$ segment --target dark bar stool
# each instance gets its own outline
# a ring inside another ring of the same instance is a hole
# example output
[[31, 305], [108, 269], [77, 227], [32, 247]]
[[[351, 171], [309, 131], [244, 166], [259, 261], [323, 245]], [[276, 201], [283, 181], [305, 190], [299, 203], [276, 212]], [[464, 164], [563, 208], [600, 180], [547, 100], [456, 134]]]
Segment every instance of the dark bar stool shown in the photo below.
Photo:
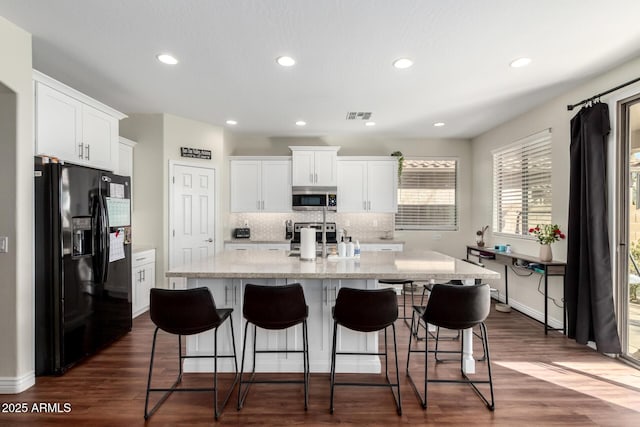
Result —
[[[249, 284], [245, 285], [244, 296], [243, 315], [246, 320], [244, 332], [244, 341], [238, 395], [238, 411], [242, 408], [251, 385], [257, 383], [300, 384], [304, 384], [304, 406], [306, 411], [308, 407], [309, 367], [307, 320], [308, 314], [308, 307], [306, 303], [303, 290], [300, 284], [296, 283], [283, 286], [266, 286]], [[303, 380], [255, 380], [256, 354], [263, 353], [303, 353]], [[302, 323], [303, 341], [303, 350], [280, 349], [276, 350], [256, 350], [257, 327], [270, 330], [280, 330], [293, 327]], [[249, 380], [243, 380], [245, 353], [246, 355], [248, 329], [249, 323], [253, 324], [253, 367], [252, 374]], [[247, 385], [243, 392], [243, 383]]]
[[403, 315], [399, 318], [404, 320], [405, 324], [409, 327], [412, 325], [408, 321], [413, 318], [407, 315], [407, 304], [406, 306], [407, 287], [411, 296], [411, 302], [409, 306], [410, 311], [414, 303], [413, 301], [414, 297], [414, 281], [405, 279], [381, 279], [377, 282], [381, 284], [398, 285], [402, 285], [403, 305], [402, 303], [403, 311]]
[[[169, 396], [172, 392], [199, 391], [214, 391], [214, 414], [216, 420], [224, 408], [238, 380], [238, 374], [235, 341], [231, 314], [234, 309], [217, 309], [209, 289], [204, 287], [185, 290], [173, 290], [152, 288], [150, 292], [150, 317], [156, 327], [154, 332], [146, 393], [144, 418], [148, 419]], [[179, 371], [177, 379], [170, 388], [151, 388], [152, 374], [157, 335], [159, 329], [171, 334], [178, 335]], [[214, 381], [213, 388], [177, 388], [183, 377], [182, 361], [188, 358], [214, 358]], [[214, 355], [183, 356], [182, 351], [182, 336], [196, 334], [214, 329]], [[235, 365], [235, 374], [234, 379], [219, 409], [218, 399], [217, 366], [218, 358], [233, 358]], [[233, 349], [233, 354], [225, 355], [218, 355], [218, 329], [224, 322], [229, 318]], [[150, 392], [165, 392], [153, 408], [148, 412], [149, 397]]]
[[[463, 379], [457, 380], [428, 379], [428, 353], [434, 353], [435, 350], [428, 350], [429, 334], [426, 335], [425, 350], [412, 350], [412, 335], [410, 335], [406, 369], [407, 376], [423, 408], [427, 408], [427, 384], [431, 382], [446, 383], [465, 383], [470, 385], [491, 411], [495, 409], [490, 357], [486, 327], [484, 322], [490, 311], [490, 285], [484, 284], [464, 286], [448, 284], [434, 285], [425, 309], [421, 314], [424, 323], [455, 330], [463, 330], [477, 326], [481, 327], [481, 333], [487, 364], [488, 380], [471, 380], [462, 369], [462, 356], [460, 366]], [[424, 390], [424, 398], [421, 394], [411, 376], [409, 370], [411, 353], [424, 353], [425, 363]], [[475, 384], [489, 384], [491, 398], [490, 402]], [[462, 334], [461, 349], [458, 353], [462, 354], [464, 343], [464, 336]]]
[[[398, 305], [395, 290], [389, 289], [363, 290], [348, 288], [340, 288], [333, 311], [334, 324], [331, 366], [331, 381], [330, 412], [334, 413], [334, 386], [381, 386], [390, 388], [396, 404], [398, 416], [402, 414], [395, 326], [394, 322], [398, 319]], [[369, 383], [335, 382], [336, 355], [376, 355], [385, 357], [385, 369], [386, 383]], [[360, 332], [371, 332], [383, 330], [385, 339], [384, 353], [342, 352], [336, 352], [337, 333], [338, 325]], [[396, 382], [392, 384], [389, 378], [388, 368], [387, 327], [392, 327], [396, 368]], [[397, 397], [393, 391], [393, 387], [397, 388]]]

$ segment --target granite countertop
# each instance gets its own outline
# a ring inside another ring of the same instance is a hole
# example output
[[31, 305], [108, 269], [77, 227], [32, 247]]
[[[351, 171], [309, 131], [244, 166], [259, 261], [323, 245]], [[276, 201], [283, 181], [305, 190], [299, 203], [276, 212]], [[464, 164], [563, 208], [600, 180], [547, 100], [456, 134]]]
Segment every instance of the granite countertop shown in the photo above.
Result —
[[131, 251], [133, 254], [143, 252], [148, 250], [155, 249], [156, 248], [150, 245], [138, 244], [134, 244], [132, 245], [132, 249]]
[[290, 240], [263, 240], [245, 239], [241, 238], [235, 239], [237, 238], [231, 238], [233, 239], [224, 240], [224, 243], [244, 243], [251, 244], [255, 243], [262, 244], [290, 244]]
[[409, 279], [413, 280], [490, 279], [500, 279], [500, 274], [491, 270], [479, 267], [455, 258], [433, 251], [399, 252], [363, 252], [360, 259], [323, 259], [319, 258], [314, 261], [302, 261], [296, 257], [290, 257], [288, 251], [227, 251], [221, 252], [200, 262], [175, 268], [166, 273], [166, 277], [205, 278], [277, 278], [300, 279]]
[[[233, 238], [224, 241], [224, 243], [245, 243], [252, 244], [250, 243], [267, 244], [289, 244], [291, 240], [264, 240], [242, 239], [237, 239]], [[396, 240], [383, 239], [379, 238], [377, 239], [370, 239], [358, 240], [362, 244], [404, 244], [406, 241]]]

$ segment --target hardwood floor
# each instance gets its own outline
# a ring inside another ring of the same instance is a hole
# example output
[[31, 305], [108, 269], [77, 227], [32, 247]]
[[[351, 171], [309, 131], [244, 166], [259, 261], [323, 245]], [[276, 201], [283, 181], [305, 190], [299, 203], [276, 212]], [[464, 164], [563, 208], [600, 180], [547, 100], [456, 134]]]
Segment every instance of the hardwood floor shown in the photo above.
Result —
[[[340, 387], [336, 392], [335, 414], [329, 414], [329, 374], [311, 374], [309, 410], [304, 412], [302, 386], [254, 385], [242, 410], [235, 411], [235, 392], [217, 424], [223, 425], [312, 425], [333, 424], [372, 425], [517, 425], [640, 426], [640, 372], [620, 362], [603, 356], [556, 333], [545, 336], [541, 324], [521, 314], [492, 312], [487, 322], [494, 379], [496, 411], [489, 411], [468, 385], [435, 384], [429, 386], [429, 408], [421, 409], [405, 374], [409, 330], [400, 319], [397, 323], [403, 415], [397, 416], [389, 389]], [[146, 313], [134, 320], [133, 331], [113, 345], [75, 367], [61, 377], [38, 377], [35, 386], [20, 395], [0, 395], [3, 412], [12, 403], [27, 403], [28, 413], [0, 413], [0, 425], [54, 425], [129, 426], [144, 425], [143, 413], [149, 356], [153, 327]], [[149, 425], [214, 425], [211, 393], [174, 393], [148, 422]], [[165, 376], [168, 384], [176, 373], [175, 337], [160, 334], [156, 373]], [[436, 365], [430, 361], [430, 375], [453, 378], [458, 375], [458, 362], [447, 362]], [[211, 374], [185, 374], [183, 385], [207, 386], [211, 380]], [[48, 403], [50, 412], [59, 403], [59, 413], [32, 412], [34, 404]], [[420, 375], [422, 356], [411, 355], [412, 374]], [[358, 380], [381, 380], [380, 376], [358, 376]], [[222, 382], [221, 390], [230, 382], [228, 374]], [[484, 373], [484, 363], [478, 363], [479, 374]], [[476, 355], [482, 352], [476, 340]], [[69, 404], [70, 411], [65, 413], [65, 403]]]

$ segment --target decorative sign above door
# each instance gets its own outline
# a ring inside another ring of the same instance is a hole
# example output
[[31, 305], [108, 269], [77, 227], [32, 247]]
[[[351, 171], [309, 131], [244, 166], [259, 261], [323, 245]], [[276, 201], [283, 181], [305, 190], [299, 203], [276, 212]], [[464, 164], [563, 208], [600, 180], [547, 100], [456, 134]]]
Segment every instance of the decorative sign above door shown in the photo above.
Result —
[[181, 157], [194, 158], [202, 159], [206, 159], [211, 160], [211, 150], [200, 149], [187, 147], [181, 147]]

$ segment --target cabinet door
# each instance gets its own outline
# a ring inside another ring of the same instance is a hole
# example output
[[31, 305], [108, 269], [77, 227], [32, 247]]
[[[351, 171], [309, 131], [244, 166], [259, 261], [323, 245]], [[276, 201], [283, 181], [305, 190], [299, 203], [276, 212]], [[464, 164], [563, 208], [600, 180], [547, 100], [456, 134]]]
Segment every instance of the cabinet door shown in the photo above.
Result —
[[338, 167], [338, 212], [363, 212], [367, 211], [367, 183], [366, 179], [367, 173], [367, 161], [340, 161]]
[[275, 160], [271, 161], [262, 161], [261, 170], [262, 191], [261, 210], [267, 212], [291, 212], [291, 161], [285, 160], [280, 161]]
[[73, 163], [84, 163], [84, 153], [80, 150], [81, 138], [81, 118], [82, 104], [77, 100], [40, 83], [36, 83], [35, 129], [36, 153], [41, 155], [54, 156]]
[[142, 274], [143, 266], [132, 268], [132, 317], [136, 317], [143, 312], [141, 310], [142, 304], [142, 289], [141, 291]]
[[391, 161], [372, 161], [368, 162], [368, 171], [367, 175], [368, 189], [368, 199], [367, 206], [369, 211], [374, 212], [384, 212], [393, 213], [397, 212], [397, 162], [393, 160]]
[[230, 162], [230, 208], [231, 212], [256, 212], [260, 210], [261, 191], [260, 186], [260, 161], [238, 160], [234, 160]]
[[132, 176], [133, 172], [133, 147], [119, 142], [118, 147], [118, 166], [114, 173], [125, 176]]
[[140, 289], [141, 291], [140, 306], [143, 311], [148, 310], [150, 303], [150, 290], [155, 287], [155, 263], [148, 263], [143, 266], [142, 275], [142, 281]]
[[316, 151], [314, 154], [314, 177], [315, 179], [314, 184], [318, 186], [337, 186], [337, 153], [334, 151]]
[[292, 186], [306, 186], [315, 184], [314, 151], [299, 151], [297, 150], [292, 152]]
[[102, 169], [113, 170], [114, 159], [118, 146], [118, 120], [101, 111], [87, 105], [83, 105], [82, 112], [82, 140], [85, 159], [90, 166]]

